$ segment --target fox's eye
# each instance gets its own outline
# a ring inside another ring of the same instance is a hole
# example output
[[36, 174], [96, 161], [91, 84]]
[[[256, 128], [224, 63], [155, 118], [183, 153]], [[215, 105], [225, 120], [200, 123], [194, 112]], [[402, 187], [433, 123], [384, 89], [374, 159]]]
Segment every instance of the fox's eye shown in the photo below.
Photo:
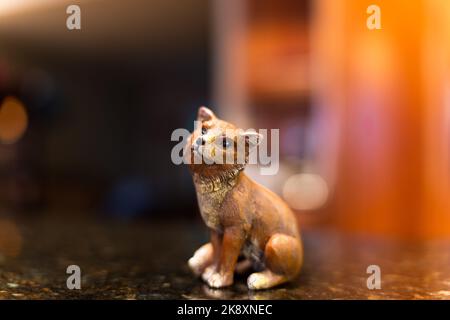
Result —
[[202, 127], [201, 132], [202, 136], [203, 135], [207, 133], [207, 128], [206, 127]]
[[232, 141], [230, 141], [230, 139], [225, 138], [224, 140], [223, 138], [222, 146], [223, 144], [223, 148], [228, 148], [230, 145], [231, 147]]

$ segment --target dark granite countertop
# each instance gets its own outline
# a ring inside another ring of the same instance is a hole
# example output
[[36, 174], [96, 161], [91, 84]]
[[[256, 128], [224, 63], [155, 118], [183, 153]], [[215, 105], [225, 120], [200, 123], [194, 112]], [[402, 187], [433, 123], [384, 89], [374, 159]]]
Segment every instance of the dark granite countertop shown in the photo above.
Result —
[[[210, 289], [190, 274], [186, 262], [196, 248], [205, 241], [207, 232], [203, 226], [192, 222], [123, 224], [98, 221], [83, 222], [47, 221], [17, 222], [11, 231], [11, 223], [0, 225], [0, 234], [0, 286], [0, 299], [445, 299], [450, 298], [450, 242], [436, 242], [418, 245], [343, 235], [329, 231], [310, 231], [303, 234], [305, 249], [305, 264], [301, 276], [293, 283], [271, 290], [255, 292], [248, 291], [245, 285], [245, 278], [236, 278], [234, 286], [221, 290]], [[69, 290], [66, 286], [66, 267], [72, 264], [80, 266], [82, 274], [82, 290]], [[373, 264], [380, 265], [382, 276], [382, 288], [378, 290], [369, 290], [366, 285], [367, 277], [366, 268]]]

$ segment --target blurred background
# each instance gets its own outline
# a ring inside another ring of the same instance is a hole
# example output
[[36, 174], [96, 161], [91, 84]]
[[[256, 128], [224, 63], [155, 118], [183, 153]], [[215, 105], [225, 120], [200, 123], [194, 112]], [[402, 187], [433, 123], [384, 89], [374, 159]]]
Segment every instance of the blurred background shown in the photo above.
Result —
[[[130, 221], [153, 220], [199, 219], [193, 184], [187, 167], [171, 164], [170, 152], [175, 143], [170, 141], [171, 132], [178, 127], [192, 129], [198, 106], [207, 105], [221, 117], [244, 128], [280, 128], [280, 172], [275, 176], [259, 176], [256, 168], [247, 168], [250, 175], [282, 196], [296, 212], [303, 228], [333, 228], [341, 231], [404, 239], [450, 238], [450, 3], [446, 0], [182, 0], [107, 0], [19, 0], [13, 1], [1, 0], [0, 5], [0, 208], [2, 216], [29, 219], [77, 218], [120, 219]], [[81, 30], [68, 31], [66, 27], [66, 7], [77, 3], [81, 9]], [[366, 8], [375, 2], [381, 7], [382, 30], [368, 30]], [[15, 232], [11, 225], [3, 223], [3, 236]]]

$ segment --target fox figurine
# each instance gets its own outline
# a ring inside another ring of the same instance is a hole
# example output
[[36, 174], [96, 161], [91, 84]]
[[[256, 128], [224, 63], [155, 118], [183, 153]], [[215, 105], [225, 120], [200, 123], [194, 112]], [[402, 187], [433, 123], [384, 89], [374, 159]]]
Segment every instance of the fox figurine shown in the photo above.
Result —
[[[252, 180], [243, 172], [251, 151], [262, 139], [261, 135], [253, 131], [244, 131], [227, 122], [217, 118], [213, 112], [205, 107], [199, 107], [197, 120], [200, 124], [189, 137], [185, 151], [185, 156], [190, 157], [189, 166], [192, 174], [201, 215], [210, 232], [210, 242], [200, 247], [188, 261], [189, 268], [212, 288], [220, 288], [232, 285], [235, 272], [243, 273], [251, 269], [256, 272], [250, 274], [247, 280], [248, 289], [254, 290], [271, 288], [294, 279], [299, 273], [303, 263], [303, 248], [295, 216], [286, 203], [277, 195]], [[244, 163], [238, 162], [237, 147], [238, 143], [245, 145]], [[219, 162], [213, 161], [217, 156], [233, 160]], [[197, 156], [202, 161], [193, 161]]]

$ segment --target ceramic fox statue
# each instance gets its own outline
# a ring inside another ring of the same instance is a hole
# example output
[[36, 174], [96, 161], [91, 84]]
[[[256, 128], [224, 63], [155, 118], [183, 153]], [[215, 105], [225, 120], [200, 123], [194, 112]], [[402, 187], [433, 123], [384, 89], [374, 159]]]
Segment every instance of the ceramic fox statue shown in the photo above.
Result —
[[[201, 125], [196, 128], [189, 138], [185, 151], [185, 156], [190, 157], [189, 166], [192, 174], [201, 215], [210, 232], [210, 242], [200, 247], [188, 261], [188, 265], [195, 274], [201, 277], [210, 287], [219, 288], [233, 285], [234, 273], [243, 273], [253, 270], [247, 279], [248, 288], [253, 290], [270, 288], [292, 280], [299, 274], [303, 261], [303, 248], [296, 220], [288, 205], [278, 196], [249, 178], [243, 171], [250, 153], [261, 140], [263, 136], [253, 131], [244, 131], [227, 122], [217, 118], [209, 108], [200, 107], [197, 120]], [[245, 146], [244, 162], [238, 160], [238, 144]], [[219, 157], [233, 161], [213, 161]]]

